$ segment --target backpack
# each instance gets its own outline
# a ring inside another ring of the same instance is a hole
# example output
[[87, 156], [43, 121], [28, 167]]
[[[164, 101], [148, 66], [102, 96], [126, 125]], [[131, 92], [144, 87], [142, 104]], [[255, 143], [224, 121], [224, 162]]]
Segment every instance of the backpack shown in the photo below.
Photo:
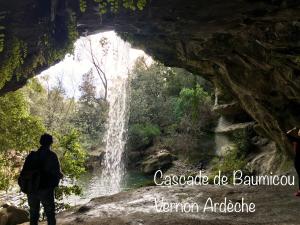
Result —
[[23, 170], [18, 178], [18, 183], [22, 192], [26, 194], [35, 193], [39, 190], [41, 182], [42, 172], [42, 163], [40, 159], [40, 154], [37, 152], [31, 152], [28, 156], [28, 164], [29, 164], [31, 168], [29, 169]]

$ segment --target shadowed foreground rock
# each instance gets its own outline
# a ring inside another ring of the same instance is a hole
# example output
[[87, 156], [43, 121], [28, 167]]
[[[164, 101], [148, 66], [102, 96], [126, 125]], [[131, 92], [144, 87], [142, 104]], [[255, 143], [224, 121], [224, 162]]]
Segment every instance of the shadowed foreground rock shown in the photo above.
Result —
[[[110, 196], [96, 198], [92, 200], [86, 205], [77, 207], [73, 210], [62, 213], [58, 216], [58, 224], [65, 225], [77, 224], [126, 225], [197, 225], [207, 224], [216, 225], [236, 224], [240, 225], [245, 224], [299, 224], [300, 199], [293, 196], [294, 187], [240, 187], [238, 188], [230, 186], [223, 187], [209, 186], [204, 187], [177, 187], [173, 188], [161, 187], [147, 187]], [[214, 202], [221, 202], [226, 197], [234, 202], [241, 201], [242, 197], [248, 202], [254, 202], [256, 205], [256, 213], [225, 213], [213, 213], [209, 212], [203, 213], [201, 207], [203, 207], [208, 197], [212, 198]], [[195, 202], [199, 204], [200, 212], [196, 213], [157, 213], [155, 207], [154, 198], [160, 199], [163, 197], [166, 202]]]

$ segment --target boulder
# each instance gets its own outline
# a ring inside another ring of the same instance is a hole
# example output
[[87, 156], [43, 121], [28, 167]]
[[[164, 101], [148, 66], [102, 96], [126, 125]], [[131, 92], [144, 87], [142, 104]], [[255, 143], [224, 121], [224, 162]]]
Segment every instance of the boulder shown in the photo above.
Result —
[[242, 109], [238, 103], [238, 102], [235, 101], [227, 104], [218, 104], [214, 105], [213, 110], [215, 112], [222, 115], [228, 115], [232, 116], [238, 114], [245, 113], [243, 109]]
[[29, 213], [28, 211], [11, 205], [5, 204], [3, 204], [1, 209], [0, 210], [0, 224], [3, 225], [15, 225], [24, 223], [29, 221]]
[[93, 152], [89, 153], [88, 156], [87, 160], [86, 161], [85, 166], [88, 171], [92, 171], [96, 168], [99, 168], [101, 166], [101, 162], [103, 158], [105, 153], [103, 152], [105, 151], [101, 151], [97, 153]]
[[173, 155], [168, 151], [164, 149], [156, 152], [145, 159], [141, 164], [142, 172], [146, 174], [152, 174], [156, 172], [154, 171], [160, 170], [158, 169], [165, 170], [167, 169], [171, 166], [174, 159]]

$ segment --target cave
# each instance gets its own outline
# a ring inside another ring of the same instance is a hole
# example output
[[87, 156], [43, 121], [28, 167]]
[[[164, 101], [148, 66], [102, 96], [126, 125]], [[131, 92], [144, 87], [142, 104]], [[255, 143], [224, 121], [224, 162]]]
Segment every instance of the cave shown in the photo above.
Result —
[[143, 10], [129, 10], [121, 7], [117, 12], [108, 12], [104, 14], [99, 14], [99, 4], [92, 0], [85, 1], [85, 9], [81, 10], [77, 1], [63, 0], [59, 1], [23, 0], [0, 1], [0, 19], [3, 48], [0, 54], [0, 95], [16, 90], [26, 84], [27, 80], [62, 59], [66, 52], [70, 51], [76, 36], [76, 30], [82, 36], [99, 32], [112, 30], [135, 47], [143, 50], [152, 57], [168, 66], [184, 68], [212, 82], [217, 90], [220, 107], [229, 104], [233, 104], [254, 120], [256, 132], [275, 141], [280, 155], [287, 158], [291, 155], [290, 146], [286, 137], [286, 130], [300, 126], [300, 3], [296, 0], [234, 0], [230, 1], [214, 0], [209, 1], [199, 0], [184, 1], [180, 0], [148, 0]]

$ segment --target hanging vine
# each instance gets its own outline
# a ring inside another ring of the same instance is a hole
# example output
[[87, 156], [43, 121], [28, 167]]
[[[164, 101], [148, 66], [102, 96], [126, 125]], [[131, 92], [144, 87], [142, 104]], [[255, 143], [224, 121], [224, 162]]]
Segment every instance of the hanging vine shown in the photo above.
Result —
[[[117, 13], [120, 9], [122, 7], [133, 11], [138, 10], [143, 10], [147, 3], [147, 0], [94, 0], [97, 4], [98, 2], [98, 9], [100, 14], [102, 15], [108, 12], [109, 11], [113, 13]], [[80, 11], [85, 13], [87, 6], [86, 0], [79, 0], [79, 3]]]

